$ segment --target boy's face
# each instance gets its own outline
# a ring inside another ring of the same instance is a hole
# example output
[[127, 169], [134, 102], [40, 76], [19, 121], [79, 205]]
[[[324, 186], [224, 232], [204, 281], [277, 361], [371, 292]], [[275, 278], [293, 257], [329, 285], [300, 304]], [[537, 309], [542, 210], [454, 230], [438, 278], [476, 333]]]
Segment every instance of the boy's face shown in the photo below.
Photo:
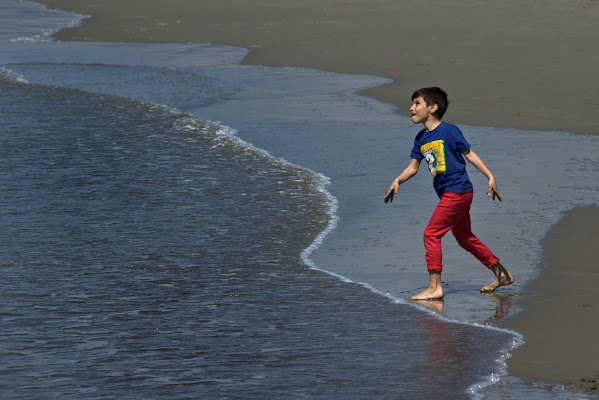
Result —
[[427, 105], [424, 99], [420, 96], [413, 100], [413, 104], [410, 108], [413, 124], [417, 124], [426, 122], [437, 109], [439, 107], [435, 104], [431, 105]]

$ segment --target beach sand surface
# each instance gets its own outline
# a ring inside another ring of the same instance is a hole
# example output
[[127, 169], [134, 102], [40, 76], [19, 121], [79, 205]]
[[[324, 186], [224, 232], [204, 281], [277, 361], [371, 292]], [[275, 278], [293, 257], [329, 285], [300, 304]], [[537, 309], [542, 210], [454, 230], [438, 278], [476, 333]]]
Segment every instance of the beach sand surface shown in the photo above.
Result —
[[525, 344], [513, 351], [512, 357], [508, 362], [508, 371], [510, 375], [525, 377], [531, 381], [553, 383], [568, 384], [585, 391], [596, 391], [599, 387], [599, 348], [596, 344], [597, 326], [599, 319], [599, 274], [595, 252], [597, 245], [597, 235], [596, 228], [599, 223], [599, 207], [580, 207], [566, 214], [544, 239], [545, 257], [545, 270], [541, 279], [531, 282], [524, 291], [529, 294], [520, 302], [526, 311], [501, 322], [502, 327], [516, 330], [524, 335]]
[[[374, 0], [367, 2], [348, 0], [308, 0], [299, 2], [224, 0], [86, 0], [37, 0], [52, 7], [94, 16], [82, 26], [66, 29], [56, 35], [57, 40], [113, 42], [210, 43], [247, 47], [252, 51], [244, 62], [255, 65], [312, 67], [337, 72], [367, 74], [392, 78], [394, 82], [385, 86], [364, 90], [364, 94], [398, 105], [400, 113], [407, 114], [411, 93], [420, 86], [439, 85], [450, 93], [452, 122], [460, 124], [599, 134], [599, 90], [596, 85], [596, 67], [599, 63], [599, 53], [594, 51], [598, 31], [599, 3], [588, 0], [565, 2], [556, 0], [487, 2], [468, 0], [456, 2]], [[595, 296], [599, 275], [593, 268], [593, 228], [599, 220], [599, 209], [579, 208], [566, 215], [545, 239], [546, 259], [542, 278], [528, 285], [522, 304], [525, 310], [501, 324], [524, 334], [525, 344], [516, 350], [508, 363], [509, 373], [535, 382], [570, 384], [585, 390], [595, 390], [597, 349], [593, 347], [599, 304]]]

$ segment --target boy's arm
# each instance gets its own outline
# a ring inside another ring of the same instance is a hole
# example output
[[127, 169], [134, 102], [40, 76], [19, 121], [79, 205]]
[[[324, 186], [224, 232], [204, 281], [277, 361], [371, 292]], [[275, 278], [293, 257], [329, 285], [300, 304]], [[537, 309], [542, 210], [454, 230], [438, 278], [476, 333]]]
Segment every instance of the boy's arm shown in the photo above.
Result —
[[470, 149], [463, 153], [464, 157], [482, 173], [489, 179], [489, 185], [487, 193], [490, 197], [491, 193], [494, 201], [496, 196], [500, 202], [504, 199], [503, 198], [498, 191], [497, 185], [494, 176], [486, 166], [480, 157]]
[[384, 203], [392, 202], [395, 194], [397, 194], [399, 186], [407, 181], [417, 174], [421, 160], [422, 159], [412, 159], [410, 163], [398, 177], [394, 180], [389, 189], [384, 199]]

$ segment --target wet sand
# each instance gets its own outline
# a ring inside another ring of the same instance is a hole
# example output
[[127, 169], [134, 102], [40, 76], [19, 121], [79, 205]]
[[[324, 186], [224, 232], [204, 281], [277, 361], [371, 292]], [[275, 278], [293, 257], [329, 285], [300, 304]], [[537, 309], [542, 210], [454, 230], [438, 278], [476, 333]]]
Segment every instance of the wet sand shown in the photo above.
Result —
[[[118, 42], [184, 42], [228, 44], [250, 48], [251, 52], [244, 62], [258, 65], [311, 67], [338, 72], [369, 74], [393, 78], [392, 84], [363, 91], [367, 95], [398, 105], [400, 113], [406, 113], [412, 91], [421, 86], [438, 85], [448, 90], [451, 100], [451, 121], [460, 124], [599, 134], [599, 91], [595, 86], [599, 53], [594, 52], [599, 6], [590, 1], [564, 2], [549, 0], [541, 4], [531, 1], [493, 3], [465, 0], [458, 4], [427, 1], [394, 2], [387, 0], [364, 2], [325, 0], [281, 3], [276, 1], [210, 0], [199, 2], [186, 0], [144, 0], [37, 0], [53, 7], [95, 16], [83, 26], [64, 30], [55, 36], [59, 40]], [[525, 311], [501, 324], [523, 333], [526, 344], [516, 350], [508, 363], [510, 374], [534, 381], [579, 385], [596, 375], [597, 350], [593, 347], [599, 302], [594, 303], [593, 296], [599, 275], [592, 270], [593, 222], [599, 222], [599, 210], [594, 208], [580, 208], [568, 214], [546, 239], [546, 259], [542, 279], [532, 282], [524, 291], [529, 294], [522, 301]], [[587, 382], [582, 389], [593, 389], [594, 382]]]
[[506, 2], [486, 2], [471, 0], [444, 3], [426, 0], [394, 2], [387, 0], [360, 2], [349, 0], [309, 0], [297, 2], [226, 0], [207, 0], [200, 2], [185, 0], [89, 0], [41, 0], [51, 6], [95, 16], [83, 26], [64, 30], [55, 37], [60, 40], [122, 42], [194, 42], [239, 45], [253, 50], [244, 62], [258, 65], [313, 67], [329, 71], [377, 75], [394, 79], [393, 84], [367, 90], [363, 93], [399, 106], [399, 112], [407, 115], [411, 93], [419, 87], [437, 85], [448, 91], [451, 101], [451, 121], [460, 124], [599, 134], [599, 91], [596, 87], [596, 67], [599, 63], [599, 53], [595, 51], [598, 31], [599, 5], [589, 0], [565, 2], [559, 0]]
[[596, 228], [599, 224], [599, 208], [591, 207], [580, 207], [566, 214], [544, 239], [545, 259], [542, 279], [531, 282], [523, 291], [529, 294], [519, 303], [526, 311], [504, 321], [499, 324], [504, 327], [516, 330], [524, 335], [525, 344], [514, 351], [508, 363], [508, 371], [510, 375], [524, 377], [531, 381], [561, 384], [572, 384], [575, 388], [587, 391], [596, 391], [599, 387], [599, 348], [596, 344], [596, 340], [599, 317], [599, 273], [595, 251], [597, 247], [597, 233]]

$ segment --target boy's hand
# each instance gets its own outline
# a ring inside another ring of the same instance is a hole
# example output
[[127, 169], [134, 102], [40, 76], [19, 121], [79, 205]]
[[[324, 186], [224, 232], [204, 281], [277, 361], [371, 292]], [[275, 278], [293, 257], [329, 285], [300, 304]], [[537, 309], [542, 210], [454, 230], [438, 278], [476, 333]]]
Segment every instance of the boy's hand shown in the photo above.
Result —
[[489, 182], [489, 188], [487, 192], [488, 197], [492, 195], [493, 202], [494, 201], [496, 197], [500, 202], [504, 199], [503, 198], [498, 191], [498, 189], [496, 183], [494, 179], [490, 179]]
[[394, 182], [389, 189], [384, 199], [385, 204], [389, 202], [392, 202], [393, 200], [394, 195], [397, 193], [398, 187], [399, 185], [395, 182]]
[[384, 203], [392, 202], [394, 195], [398, 193], [399, 186], [407, 181], [417, 174], [421, 161], [421, 159], [412, 159], [409, 166], [393, 181], [384, 199]]

